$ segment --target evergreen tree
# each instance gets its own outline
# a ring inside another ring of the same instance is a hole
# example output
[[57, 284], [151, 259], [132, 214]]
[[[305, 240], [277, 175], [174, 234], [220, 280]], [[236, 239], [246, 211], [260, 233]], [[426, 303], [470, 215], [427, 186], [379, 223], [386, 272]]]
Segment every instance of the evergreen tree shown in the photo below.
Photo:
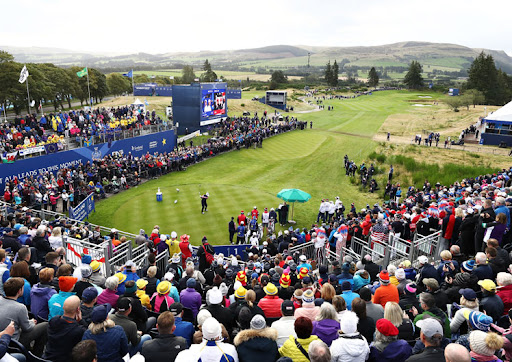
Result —
[[421, 64], [417, 61], [412, 61], [409, 67], [409, 69], [404, 79], [404, 83], [408, 86], [409, 89], [417, 89], [423, 87], [422, 67]]
[[330, 85], [332, 81], [332, 68], [329, 60], [326, 66], [325, 73], [325, 79], [327, 83], [328, 84]]
[[375, 68], [376, 67], [372, 67], [369, 72], [368, 75], [368, 85], [371, 87], [375, 87], [378, 85], [379, 81], [379, 76]]
[[339, 66], [335, 60], [332, 67], [331, 86], [336, 87], [338, 86], [339, 70]]
[[208, 59], [206, 59], [203, 65], [203, 68], [202, 68], [204, 72], [201, 76], [201, 81], [206, 82], [215, 82], [218, 78], [216, 73], [212, 70], [211, 65], [208, 61]]
[[471, 89], [475, 89], [482, 92], [485, 98], [485, 103], [499, 105], [507, 103], [510, 99], [512, 90], [512, 86], [510, 77], [500, 69], [497, 69], [492, 55], [487, 55], [483, 52], [481, 52], [472, 63], [468, 73], [469, 76], [467, 84], [467, 88]]
[[193, 80], [196, 78], [197, 78], [194, 72], [194, 71], [193, 67], [189, 65], [185, 65], [182, 70], [182, 75], [181, 82], [185, 84], [187, 84], [195, 81]]

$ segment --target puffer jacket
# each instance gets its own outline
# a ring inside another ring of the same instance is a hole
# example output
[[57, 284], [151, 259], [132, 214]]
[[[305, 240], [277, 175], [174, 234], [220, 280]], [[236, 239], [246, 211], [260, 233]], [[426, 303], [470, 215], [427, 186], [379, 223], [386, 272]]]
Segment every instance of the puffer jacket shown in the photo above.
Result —
[[507, 315], [509, 310], [512, 308], [512, 284], [503, 287], [497, 290], [497, 294], [503, 302], [504, 306], [504, 311], [503, 315]]
[[354, 282], [353, 286], [353, 290], [357, 292], [360, 289], [366, 285], [370, 284], [371, 280], [369, 275], [366, 279], [362, 277], [361, 273], [357, 273], [354, 275], [353, 282]]
[[261, 330], [256, 330], [252, 329], [244, 330], [238, 333], [234, 340], [234, 344], [236, 347], [240, 362], [251, 362], [274, 361], [279, 358], [279, 353], [277, 345], [277, 337], [278, 335], [276, 330], [271, 328], [265, 328]]
[[281, 311], [281, 306], [283, 302], [283, 300], [277, 296], [268, 296], [268, 295], [259, 301], [258, 306], [262, 309], [264, 313], [266, 318], [279, 318], [282, 316]]
[[358, 333], [351, 334], [343, 334], [336, 340], [332, 344], [330, 348], [331, 356], [331, 361], [336, 362], [362, 362], [366, 361], [369, 355], [370, 350], [368, 344], [366, 340], [363, 336]]
[[402, 339], [399, 339], [389, 344], [381, 350], [373, 344], [370, 348], [370, 356], [367, 362], [404, 362], [410, 357], [412, 353], [412, 349], [406, 341]]
[[[294, 336], [290, 336], [290, 337], [283, 345], [279, 350], [279, 354], [283, 357], [287, 357], [291, 358], [295, 362], [309, 362], [309, 359], [305, 357], [305, 355], [298, 349], [296, 345]], [[312, 335], [306, 339], [297, 338], [297, 340], [306, 352], [308, 352], [309, 346], [310, 343], [315, 340], [318, 340], [318, 336]]]

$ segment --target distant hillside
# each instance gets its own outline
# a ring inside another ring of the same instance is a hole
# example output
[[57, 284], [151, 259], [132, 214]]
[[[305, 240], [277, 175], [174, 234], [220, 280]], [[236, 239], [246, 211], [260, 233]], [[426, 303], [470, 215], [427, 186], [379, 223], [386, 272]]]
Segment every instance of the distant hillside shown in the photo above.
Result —
[[217, 68], [229, 70], [259, 70], [304, 68], [307, 64], [309, 52], [311, 67], [322, 67], [330, 60], [336, 60], [347, 68], [354, 67], [362, 68], [374, 66], [391, 69], [405, 67], [413, 60], [418, 60], [426, 69], [450, 72], [456, 72], [468, 69], [474, 58], [482, 51], [493, 56], [498, 66], [508, 73], [512, 75], [512, 58], [501, 50], [475, 49], [455, 44], [434, 43], [410, 41], [378, 46], [332, 47], [276, 45], [259, 48], [219, 51], [180, 52], [160, 54], [137, 53], [133, 54], [96, 54], [51, 48], [0, 47], [14, 55], [17, 62], [50, 62], [65, 66], [75, 65], [96, 67], [102, 69], [126, 69], [130, 68], [145, 69], [163, 69], [184, 64], [201, 65], [206, 58]]

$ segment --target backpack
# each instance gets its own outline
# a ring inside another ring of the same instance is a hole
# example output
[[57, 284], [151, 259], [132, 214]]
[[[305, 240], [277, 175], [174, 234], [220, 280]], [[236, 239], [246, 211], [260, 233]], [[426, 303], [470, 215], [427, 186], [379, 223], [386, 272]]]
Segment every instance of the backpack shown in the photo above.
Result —
[[206, 261], [210, 266], [213, 263], [214, 259], [214, 258], [213, 254], [209, 253], [206, 249], [204, 245], [203, 246], [204, 251], [205, 255]]

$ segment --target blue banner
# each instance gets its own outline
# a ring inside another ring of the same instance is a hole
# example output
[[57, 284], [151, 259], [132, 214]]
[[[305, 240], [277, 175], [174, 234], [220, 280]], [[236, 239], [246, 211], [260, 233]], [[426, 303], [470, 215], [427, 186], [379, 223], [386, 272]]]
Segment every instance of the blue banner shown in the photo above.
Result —
[[72, 219], [76, 220], [81, 221], [88, 217], [90, 213], [94, 210], [95, 212], [95, 196], [94, 194], [90, 194], [86, 199], [81, 202], [78, 206], [74, 208], [70, 207], [69, 210], [69, 217]]
[[225, 256], [234, 255], [240, 255], [243, 261], [247, 259], [247, 255], [244, 251], [248, 248], [252, 247], [251, 246], [250, 244], [244, 244], [242, 245], [217, 245], [213, 246], [215, 254], [217, 254], [221, 253]]
[[72, 167], [85, 163], [94, 159], [99, 159], [111, 154], [120, 155], [131, 153], [135, 157], [139, 157], [147, 153], [151, 154], [158, 153], [169, 152], [174, 149], [176, 141], [176, 137], [173, 130], [169, 130], [162, 132], [105, 143], [66, 151], [57, 152], [57, 153], [19, 160], [13, 163], [5, 163], [0, 166], [0, 190], [4, 189], [6, 181], [11, 181], [16, 177], [19, 181], [27, 177], [36, 176], [47, 171], [55, 173], [61, 169]]

